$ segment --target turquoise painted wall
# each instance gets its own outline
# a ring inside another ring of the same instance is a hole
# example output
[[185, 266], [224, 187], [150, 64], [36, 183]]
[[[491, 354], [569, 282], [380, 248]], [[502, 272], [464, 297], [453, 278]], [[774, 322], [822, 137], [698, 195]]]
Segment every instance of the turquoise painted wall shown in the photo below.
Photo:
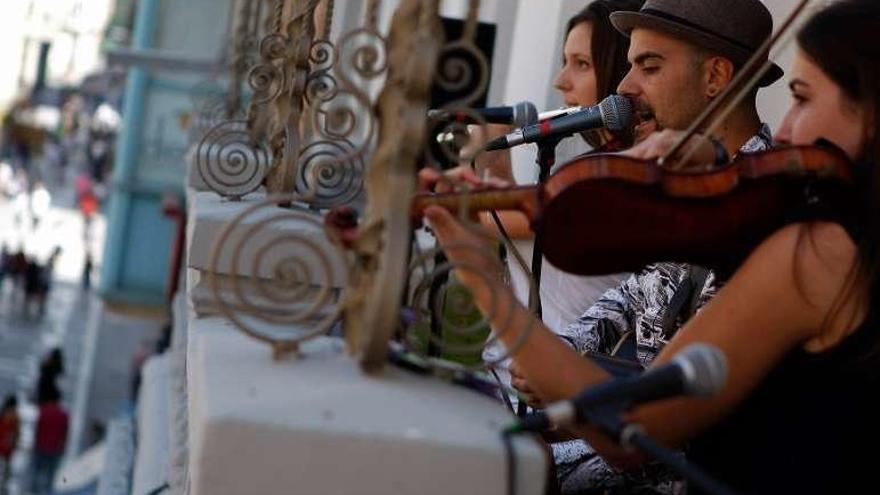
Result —
[[[219, 75], [151, 71], [140, 67], [133, 67], [129, 70], [123, 109], [123, 126], [117, 141], [116, 160], [108, 210], [108, 228], [99, 286], [100, 292], [106, 299], [141, 304], [164, 304], [170, 262], [169, 257], [175, 233], [175, 224], [161, 213], [161, 201], [166, 194], [183, 195], [185, 171], [184, 155], [187, 147], [187, 135], [183, 123], [192, 106], [191, 91], [195, 84]], [[139, 0], [131, 49], [158, 50], [190, 58], [217, 59], [225, 43], [230, 0]]]

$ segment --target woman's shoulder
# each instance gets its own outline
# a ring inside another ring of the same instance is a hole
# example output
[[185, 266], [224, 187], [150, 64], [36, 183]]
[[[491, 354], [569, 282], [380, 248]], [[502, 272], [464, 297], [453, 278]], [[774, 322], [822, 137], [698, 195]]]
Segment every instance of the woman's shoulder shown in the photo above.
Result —
[[833, 222], [809, 222], [789, 225], [777, 231], [758, 246], [739, 271], [756, 282], [770, 288], [766, 295], [779, 300], [780, 305], [795, 309], [807, 332], [825, 342], [821, 347], [826, 348], [839, 340], [852, 329], [853, 323], [862, 320], [859, 316], [865, 310], [859, 305], [860, 297], [842, 298], [852, 286], [856, 269], [857, 251], [856, 243], [848, 232], [841, 224]]
[[831, 269], [836, 271], [840, 269], [840, 262], [852, 262], [856, 253], [856, 244], [850, 232], [840, 223], [828, 221], [816, 221], [790, 224], [780, 229], [760, 244], [756, 252], [793, 256], [796, 261], [806, 269], [811, 269], [812, 262], [819, 262], [813, 268], [819, 269], [824, 268]]

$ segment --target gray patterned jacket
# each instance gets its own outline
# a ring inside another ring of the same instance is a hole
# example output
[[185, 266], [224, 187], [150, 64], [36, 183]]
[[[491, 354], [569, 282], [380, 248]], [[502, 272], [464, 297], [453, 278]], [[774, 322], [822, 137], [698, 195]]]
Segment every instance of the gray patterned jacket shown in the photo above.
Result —
[[[649, 365], [663, 347], [663, 322], [673, 296], [689, 273], [689, 265], [678, 263], [658, 263], [650, 265], [644, 270], [631, 276], [617, 287], [610, 289], [576, 321], [570, 324], [559, 335], [581, 353], [588, 351], [611, 353], [621, 336], [630, 331], [635, 333], [638, 360], [645, 366]], [[570, 494], [598, 488], [621, 493], [679, 493], [684, 491], [683, 483], [676, 480], [675, 476], [658, 466], [647, 466], [640, 472], [623, 473], [608, 465], [582, 440], [552, 444], [559, 478], [563, 494]], [[740, 148], [740, 152], [747, 153], [767, 150], [773, 145], [769, 126], [763, 124], [759, 132]], [[699, 290], [695, 308], [700, 308], [715, 295], [716, 283], [714, 275], [710, 273]], [[679, 321], [677, 327], [684, 323]]]

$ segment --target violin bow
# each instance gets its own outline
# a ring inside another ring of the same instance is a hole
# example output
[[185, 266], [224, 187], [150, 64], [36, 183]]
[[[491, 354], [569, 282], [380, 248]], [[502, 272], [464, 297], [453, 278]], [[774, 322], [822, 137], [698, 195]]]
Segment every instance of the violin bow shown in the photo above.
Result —
[[[810, 0], [801, 0], [777, 31], [767, 38], [720, 95], [712, 101], [668, 151], [657, 160], [658, 165], [667, 167], [672, 170], [680, 169], [692, 156], [696, 149], [692, 148], [676, 163], [670, 164], [666, 163], [670, 158], [676, 156], [682, 149], [687, 141], [697, 133], [702, 131], [707, 122], [714, 116], [714, 120], [710, 123], [705, 132], [710, 135], [714, 132], [759, 81], [773, 64], [769, 52], [777, 44], [793, 25], [795, 21], [804, 10]], [[761, 59], [766, 56], [766, 60], [762, 64]], [[727, 105], [719, 112], [722, 105]]]

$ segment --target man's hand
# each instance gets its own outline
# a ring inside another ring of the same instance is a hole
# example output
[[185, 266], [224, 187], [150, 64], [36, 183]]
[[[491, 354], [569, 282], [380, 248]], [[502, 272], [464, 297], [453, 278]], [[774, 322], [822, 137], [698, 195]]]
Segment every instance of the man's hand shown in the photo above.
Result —
[[533, 408], [543, 408], [545, 405], [543, 401], [537, 396], [521, 373], [515, 362], [511, 362], [508, 368], [508, 370], [511, 376], [511, 384], [520, 394], [525, 400], [528, 405]]
[[[677, 169], [702, 168], [715, 165], [716, 159], [715, 145], [705, 135], [695, 134], [690, 138], [676, 155], [668, 158], [666, 162], [666, 166], [673, 166]], [[646, 139], [628, 150], [621, 152], [621, 155], [644, 160], [653, 160], [665, 155], [684, 135], [684, 131], [667, 130], [651, 133]], [[690, 155], [687, 163], [677, 163], [684, 157]]]

